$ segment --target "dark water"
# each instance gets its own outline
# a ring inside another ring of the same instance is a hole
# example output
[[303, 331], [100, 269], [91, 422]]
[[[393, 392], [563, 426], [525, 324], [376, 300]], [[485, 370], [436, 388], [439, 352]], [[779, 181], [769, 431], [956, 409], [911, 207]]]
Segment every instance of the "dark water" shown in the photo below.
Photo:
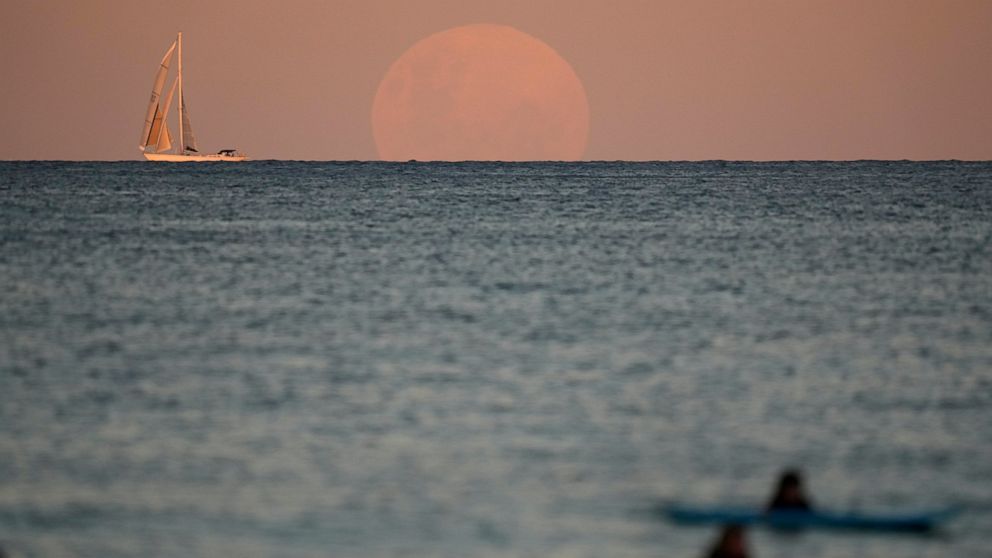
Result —
[[967, 510], [937, 537], [826, 532], [749, 534], [757, 557], [990, 556], [992, 523], [992, 163], [574, 164], [320, 164], [259, 162], [235, 165], [158, 165], [143, 163], [0, 163], [0, 545], [11, 556], [461, 556], [590, 557], [697, 556], [714, 536], [713, 529], [672, 526], [653, 511], [660, 501], [759, 503], [784, 465], [803, 467], [817, 505], [834, 509], [914, 510], [955, 505]]

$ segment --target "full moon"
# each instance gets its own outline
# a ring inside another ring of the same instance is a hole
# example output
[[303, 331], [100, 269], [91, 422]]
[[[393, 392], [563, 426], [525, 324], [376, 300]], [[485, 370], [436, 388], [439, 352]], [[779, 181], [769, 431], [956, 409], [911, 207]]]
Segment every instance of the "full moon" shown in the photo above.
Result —
[[589, 108], [583, 85], [570, 65], [547, 44], [514, 28], [500, 25], [479, 24], [453, 28], [430, 36], [414, 44], [392, 64], [379, 85], [372, 108], [372, 127], [378, 154], [384, 160], [492, 160], [511, 161], [534, 160], [578, 160], [584, 155], [589, 129]]

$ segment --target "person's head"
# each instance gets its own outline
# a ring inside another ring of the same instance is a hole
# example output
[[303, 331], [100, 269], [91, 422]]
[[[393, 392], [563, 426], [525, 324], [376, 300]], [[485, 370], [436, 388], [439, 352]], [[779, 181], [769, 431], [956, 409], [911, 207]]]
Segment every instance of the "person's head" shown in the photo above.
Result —
[[801, 488], [802, 484], [802, 478], [800, 472], [794, 469], [791, 469], [784, 471], [779, 480], [779, 490], [797, 490]]
[[741, 554], [745, 553], [745, 545], [746, 545], [744, 528], [740, 525], [735, 524], [725, 525], [722, 531], [717, 546], [718, 549], [725, 552], [731, 552]]

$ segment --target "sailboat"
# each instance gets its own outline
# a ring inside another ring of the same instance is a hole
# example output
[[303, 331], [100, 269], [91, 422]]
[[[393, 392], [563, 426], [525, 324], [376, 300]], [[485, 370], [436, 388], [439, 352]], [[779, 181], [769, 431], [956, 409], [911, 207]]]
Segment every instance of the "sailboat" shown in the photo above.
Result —
[[[214, 154], [200, 154], [192, 129], [188, 111], [183, 93], [182, 50], [182, 33], [180, 32], [165, 54], [156, 74], [139, 147], [148, 161], [182, 162], [237, 162], [249, 160], [247, 156], [234, 149], [224, 149]], [[178, 145], [174, 146], [167, 122], [170, 106], [178, 89]], [[177, 73], [165, 99], [161, 97], [174, 51], [178, 61]]]

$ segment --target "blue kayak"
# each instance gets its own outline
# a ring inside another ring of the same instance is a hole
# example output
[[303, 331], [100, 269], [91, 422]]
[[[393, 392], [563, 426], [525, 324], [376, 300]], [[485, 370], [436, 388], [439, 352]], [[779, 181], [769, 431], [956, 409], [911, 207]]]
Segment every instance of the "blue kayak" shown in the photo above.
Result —
[[876, 514], [872, 513], [793, 510], [766, 511], [754, 508], [713, 506], [709, 507], [671, 504], [662, 506], [661, 510], [672, 521], [685, 524], [726, 524], [761, 525], [782, 529], [822, 528], [925, 532], [933, 530], [942, 522], [956, 515], [957, 511], [952, 509], [904, 514]]

